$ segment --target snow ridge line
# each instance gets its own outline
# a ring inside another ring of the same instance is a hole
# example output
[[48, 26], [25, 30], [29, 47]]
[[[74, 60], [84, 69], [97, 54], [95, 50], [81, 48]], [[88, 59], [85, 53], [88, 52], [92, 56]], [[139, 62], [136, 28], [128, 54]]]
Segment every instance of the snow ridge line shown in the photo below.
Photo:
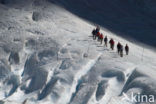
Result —
[[74, 81], [72, 85], [70, 93], [69, 92], [70, 97], [68, 99], [67, 104], [70, 104], [70, 99], [71, 101], [72, 96], [76, 91], [76, 87], [79, 82], [79, 80], [80, 80], [82, 76], [86, 75], [88, 72], [89, 71], [91, 70], [94, 65], [95, 65], [97, 61], [100, 57], [102, 54], [103, 53], [99, 53], [97, 57], [95, 58], [97, 59], [93, 59], [91, 60], [83, 67], [82, 68], [75, 76]]

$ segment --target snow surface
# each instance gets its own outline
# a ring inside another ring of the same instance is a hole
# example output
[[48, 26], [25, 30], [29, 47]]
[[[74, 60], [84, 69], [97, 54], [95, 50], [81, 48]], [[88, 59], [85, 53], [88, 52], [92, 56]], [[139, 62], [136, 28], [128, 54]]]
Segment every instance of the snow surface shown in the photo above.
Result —
[[93, 40], [91, 36], [91, 31], [95, 26], [62, 8], [47, 1], [36, 1], [32, 2], [31, 0], [18, 2], [8, 0], [8, 2], [4, 4], [0, 4], [0, 10], [1, 14], [0, 21], [0, 99], [2, 104], [75, 104], [134, 104], [126, 101], [122, 101], [123, 96], [122, 93], [124, 92], [128, 94], [132, 92], [139, 92], [146, 95], [153, 94], [156, 98], [156, 75], [155, 77], [156, 69], [156, 53], [153, 51], [145, 47], [139, 46], [124, 39], [118, 36], [114, 33], [104, 28], [100, 29], [102, 33], [110, 38], [114, 38], [116, 44], [119, 40], [124, 45], [128, 43], [130, 47], [130, 52], [127, 57], [124, 52], [124, 57], [122, 58], [117, 54], [116, 49], [113, 52], [110, 48], [105, 47], [98, 42]]
[[[135, 42], [136, 44], [140, 44], [140, 42], [151, 46], [156, 47], [156, 36], [155, 38], [156, 30], [155, 31], [156, 24], [155, 18], [156, 10], [156, 1], [154, 0], [97, 0], [70, 0], [47, 0], [52, 2], [65, 8], [71, 12], [88, 21], [90, 21], [95, 24], [99, 24], [102, 26], [115, 33], [119, 36], [125, 37], [126, 40], [130, 39], [131, 42]], [[131, 40], [134, 39], [136, 40]]]

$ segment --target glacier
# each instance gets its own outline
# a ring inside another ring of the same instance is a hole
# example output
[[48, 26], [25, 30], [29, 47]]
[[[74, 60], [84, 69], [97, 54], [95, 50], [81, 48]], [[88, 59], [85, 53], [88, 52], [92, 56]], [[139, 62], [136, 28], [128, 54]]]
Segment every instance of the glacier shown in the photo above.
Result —
[[[156, 71], [156, 56], [154, 44], [149, 46], [149, 44], [142, 43], [133, 37], [124, 37], [117, 32], [111, 30], [103, 25], [101, 25], [101, 31], [104, 35], [114, 39], [116, 44], [119, 40], [123, 45], [128, 44], [130, 48], [130, 52], [128, 56], [124, 53], [124, 57], [122, 59], [118, 54], [116, 48], [112, 51], [109, 47], [105, 47], [98, 42], [92, 39], [91, 31], [96, 27], [95, 21], [90, 21], [90, 20], [70, 11], [67, 7], [75, 1], [69, 0], [65, 1], [45, 0], [0, 0], [0, 14], [1, 12], [0, 21], [0, 104], [134, 104], [137, 102], [134, 102], [123, 100], [125, 93], [129, 96], [133, 93], [145, 95], [152, 95], [156, 98], [156, 79], [155, 75]], [[145, 102], [141, 102], [138, 104], [155, 104], [155, 102], [151, 103]], [[81, 6], [81, 1], [77, 1], [78, 7]], [[88, 3], [87, 0], [82, 0], [83, 2]], [[155, 41], [153, 36], [153, 43]]]

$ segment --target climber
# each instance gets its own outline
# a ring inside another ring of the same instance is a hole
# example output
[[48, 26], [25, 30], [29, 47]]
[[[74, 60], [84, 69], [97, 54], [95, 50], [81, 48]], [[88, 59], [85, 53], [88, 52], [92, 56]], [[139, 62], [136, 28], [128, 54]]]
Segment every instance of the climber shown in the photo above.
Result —
[[93, 37], [93, 40], [96, 40], [96, 29], [93, 29], [92, 33]]
[[123, 57], [123, 45], [121, 45], [120, 52], [120, 56]]
[[114, 49], [114, 45], [115, 43], [113, 39], [111, 38], [110, 42], [109, 40], [110, 46], [110, 47], [113, 51]]
[[96, 35], [96, 36], [98, 40], [99, 42], [100, 40], [100, 35], [101, 35], [99, 31]]
[[96, 31], [96, 33], [100, 32], [100, 28], [97, 24]]
[[119, 41], [117, 45], [117, 49], [118, 55], [120, 53], [121, 47], [121, 45]]
[[127, 56], [129, 52], [129, 48], [128, 44], [126, 44], [125, 49], [126, 54]]
[[100, 40], [102, 45], [103, 38], [103, 34], [101, 32], [100, 36]]
[[107, 43], [108, 39], [107, 36], [105, 36], [104, 40], [104, 44], [107, 48]]

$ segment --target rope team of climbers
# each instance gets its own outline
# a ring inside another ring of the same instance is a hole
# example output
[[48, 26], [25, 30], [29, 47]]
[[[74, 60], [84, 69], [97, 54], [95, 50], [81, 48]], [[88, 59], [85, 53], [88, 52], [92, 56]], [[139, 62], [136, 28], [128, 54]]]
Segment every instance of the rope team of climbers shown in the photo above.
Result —
[[[100, 32], [100, 28], [98, 25], [95, 30], [94, 28], [92, 32], [93, 37], [93, 41], [94, 40], [98, 39], [96, 40], [99, 41], [101, 44], [101, 46], [104, 40], [104, 46], [107, 47], [108, 45], [107, 46], [108, 42], [108, 37], [107, 36], [103, 37], [105, 36], [101, 33]], [[127, 43], [124, 48], [123, 45], [119, 42], [118, 41], [117, 47], [117, 51], [120, 56], [123, 57], [123, 52], [125, 48], [125, 52], [127, 56], [129, 53], [129, 47]], [[109, 41], [110, 47], [113, 51], [114, 50], [115, 42], [112, 37]]]

